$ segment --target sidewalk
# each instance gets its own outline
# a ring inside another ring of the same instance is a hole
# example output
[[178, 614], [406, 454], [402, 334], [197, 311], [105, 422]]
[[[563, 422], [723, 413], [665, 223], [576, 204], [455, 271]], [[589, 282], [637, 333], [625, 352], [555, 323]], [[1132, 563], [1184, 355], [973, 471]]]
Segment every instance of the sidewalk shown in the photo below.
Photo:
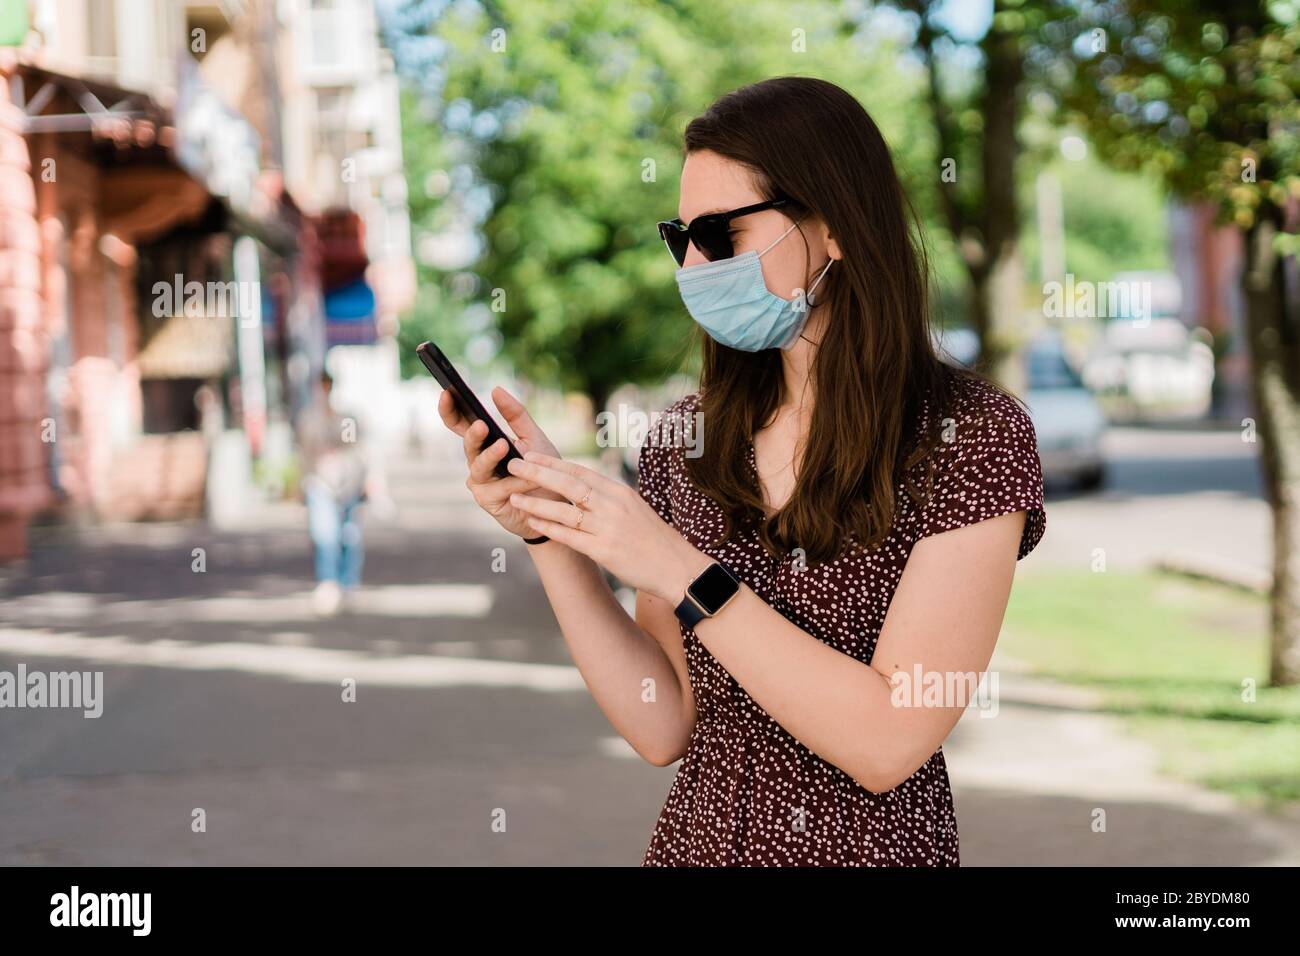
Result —
[[[944, 748], [953, 785], [962, 845], [963, 865], [1251, 865], [1300, 866], [1300, 815], [1281, 817], [1246, 808], [1229, 796], [1166, 777], [1158, 772], [1159, 753], [1127, 732], [1121, 719], [1100, 711], [1100, 698], [1094, 691], [1026, 675], [1016, 663], [997, 653], [991, 666], [999, 675], [999, 707], [996, 718], [986, 719], [973, 709], [966, 713]], [[1100, 810], [1104, 813], [1104, 832], [1093, 831]]]
[[[264, 507], [245, 530], [216, 532], [197, 524], [37, 529], [32, 559], [0, 571], [0, 668], [103, 670], [105, 713], [92, 721], [70, 711], [6, 710], [0, 724], [0, 864], [147, 865], [636, 864], [645, 848], [674, 771], [645, 764], [614, 733], [573, 668], [524, 547], [471, 505], [463, 486], [463, 464], [397, 461], [391, 480], [400, 510], [392, 521], [368, 523], [365, 588], [353, 613], [322, 621], [310, 611], [311, 563], [303, 509], [293, 504]], [[207, 833], [190, 832], [194, 809], [206, 811]], [[342, 702], [341, 680], [356, 680], [356, 703]], [[191, 571], [193, 549], [204, 549], [206, 572]], [[496, 548], [504, 549], [505, 571], [492, 571]], [[493, 830], [499, 811], [505, 812], [506, 832]]]
[[[676, 769], [645, 765], [609, 726], [571, 663], [525, 549], [468, 502], [459, 459], [397, 461], [391, 480], [400, 511], [391, 521], [369, 523], [365, 591], [351, 615], [321, 621], [310, 610], [311, 564], [302, 509], [291, 504], [264, 507], [244, 529], [217, 533], [196, 524], [37, 529], [32, 559], [0, 573], [0, 668], [95, 669], [105, 672], [105, 716], [93, 721], [67, 711], [7, 711], [0, 725], [0, 864], [593, 864], [637, 865]], [[946, 747], [957, 805], [963, 865], [1275, 864], [1298, 861], [1296, 826], [1243, 810], [1228, 799], [1160, 778], [1153, 754], [1126, 736], [1113, 717], [1092, 712], [1086, 694], [1024, 677], [1002, 661], [1001, 711], [994, 720], [967, 713]], [[339, 686], [347, 677], [357, 681], [356, 703], [343, 703]], [[195, 808], [206, 812], [207, 833], [190, 831]], [[1106, 810], [1106, 833], [1091, 831], [1094, 809]], [[206, 572], [191, 571], [194, 548], [204, 548]]]

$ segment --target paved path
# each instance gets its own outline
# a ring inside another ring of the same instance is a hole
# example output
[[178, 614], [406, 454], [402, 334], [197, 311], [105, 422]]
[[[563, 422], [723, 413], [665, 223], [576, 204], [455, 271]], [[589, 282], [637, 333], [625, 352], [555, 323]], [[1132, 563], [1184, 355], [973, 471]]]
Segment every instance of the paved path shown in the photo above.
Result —
[[[455, 456], [404, 465], [394, 475], [399, 515], [369, 528], [366, 595], [351, 615], [320, 622], [309, 611], [310, 560], [297, 507], [268, 508], [242, 529], [217, 533], [197, 525], [130, 525], [79, 534], [63, 527], [37, 531], [33, 558], [0, 573], [0, 669], [100, 669], [105, 675], [105, 709], [97, 720], [66, 710], [0, 711], [0, 864], [638, 864], [675, 769], [645, 765], [615, 734], [580, 683], [524, 550], [466, 503]], [[999, 663], [1008, 670], [996, 719], [968, 712], [948, 745], [965, 864], [1295, 863], [1294, 825], [1245, 812], [1227, 799], [1159, 778], [1150, 754], [1076, 692], [1016, 676], [1010, 662]], [[342, 676], [358, 679], [357, 702], [341, 701]], [[206, 812], [207, 832], [190, 831], [194, 808]], [[1105, 808], [1107, 832], [1091, 831], [1092, 812]], [[194, 548], [204, 548], [207, 571], [191, 571]], [[505, 548], [506, 572], [491, 570], [495, 548]]]
[[[997, 715], [986, 720], [975, 708], [968, 711], [945, 746], [956, 803], [964, 865], [1300, 865], [1300, 812], [1278, 815], [1247, 809], [1230, 797], [1163, 776], [1157, 771], [1159, 753], [1129, 733], [1119, 718], [1096, 711], [1101, 702], [1095, 692], [1025, 675], [1015, 662], [998, 653], [992, 664], [1000, 676]], [[1093, 828], [1103, 818], [1104, 828]]]
[[1104, 549], [1108, 568], [1131, 569], [1147, 567], [1167, 555], [1200, 556], [1235, 566], [1264, 570], [1272, 566], [1271, 515], [1263, 498], [1257, 461], [1258, 446], [1243, 442], [1240, 432], [1228, 430], [1182, 430], [1128, 427], [1110, 429], [1104, 445], [1109, 479], [1100, 493], [1080, 494], [1063, 489], [1048, 496], [1048, 531], [1031, 559], [1035, 564], [1089, 569], [1095, 549]]

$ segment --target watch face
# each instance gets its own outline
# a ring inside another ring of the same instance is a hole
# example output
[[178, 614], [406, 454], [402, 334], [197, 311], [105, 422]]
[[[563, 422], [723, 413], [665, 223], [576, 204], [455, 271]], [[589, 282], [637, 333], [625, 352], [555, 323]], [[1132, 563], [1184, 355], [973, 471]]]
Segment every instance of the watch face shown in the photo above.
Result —
[[717, 612], [738, 589], [738, 583], [722, 565], [716, 563], [709, 566], [689, 587], [690, 594], [705, 611], [711, 614]]

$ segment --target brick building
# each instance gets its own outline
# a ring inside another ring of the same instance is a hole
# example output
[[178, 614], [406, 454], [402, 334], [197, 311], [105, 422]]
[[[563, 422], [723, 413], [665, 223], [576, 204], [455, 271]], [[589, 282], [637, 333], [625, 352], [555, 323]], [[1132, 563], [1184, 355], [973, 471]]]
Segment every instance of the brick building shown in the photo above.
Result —
[[[0, 23], [0, 423], [0, 560], [24, 554], [27, 528], [35, 519], [107, 520], [213, 516], [252, 493], [252, 461], [291, 450], [294, 415], [312, 398], [311, 387], [332, 343], [321, 273], [330, 270], [335, 244], [317, 243], [317, 226], [351, 216], [365, 240], [364, 275], [355, 277], [376, 302], [371, 333], [351, 341], [394, 358], [368, 364], [395, 381], [395, 318], [412, 294], [395, 77], [379, 39], [371, 0], [343, 0], [320, 9], [308, 0], [46, 0], [25, 4], [18, 0]], [[215, 302], [213, 292], [227, 289], [234, 299]]]

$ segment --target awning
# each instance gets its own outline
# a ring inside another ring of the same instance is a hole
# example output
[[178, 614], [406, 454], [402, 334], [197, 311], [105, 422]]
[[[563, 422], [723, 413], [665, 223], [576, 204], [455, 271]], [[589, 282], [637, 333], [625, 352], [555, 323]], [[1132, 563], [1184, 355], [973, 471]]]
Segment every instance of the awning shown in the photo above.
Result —
[[187, 316], [182, 314], [168, 317], [142, 348], [137, 358], [141, 379], [174, 379], [183, 378], [206, 379], [221, 377], [230, 366], [233, 350], [231, 320], [221, 316]]
[[107, 229], [127, 241], [138, 243], [150, 241], [181, 224], [197, 221], [203, 214], [211, 200], [205, 188], [181, 170], [163, 167], [126, 166], [107, 169], [100, 174], [102, 186], [100, 208]]
[[365, 279], [358, 279], [325, 293], [324, 298], [324, 310], [326, 321], [327, 342], [329, 346], [349, 344], [371, 344], [377, 340], [376, 315], [376, 299], [373, 291]]
[[324, 304], [327, 320], [348, 322], [374, 318], [376, 299], [373, 291], [364, 279], [359, 279], [326, 293], [324, 299]]

